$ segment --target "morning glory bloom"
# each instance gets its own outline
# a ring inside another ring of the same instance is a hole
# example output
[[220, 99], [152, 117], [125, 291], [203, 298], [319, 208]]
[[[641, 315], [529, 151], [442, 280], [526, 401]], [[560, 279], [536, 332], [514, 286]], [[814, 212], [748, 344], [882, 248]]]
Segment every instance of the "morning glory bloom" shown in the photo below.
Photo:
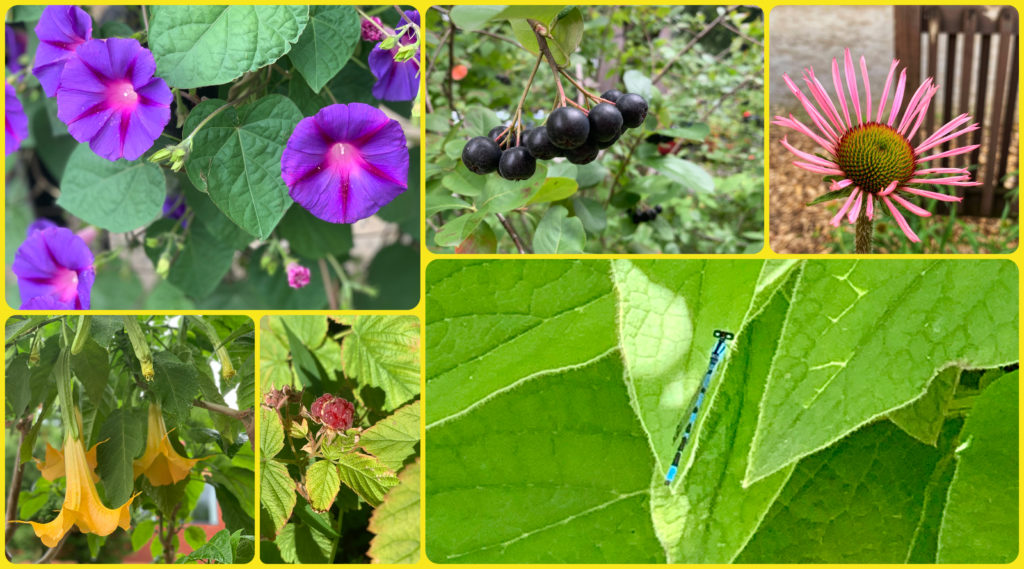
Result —
[[68, 127], [69, 132], [78, 142], [87, 143], [97, 155], [112, 161], [122, 158], [130, 161], [138, 158], [150, 149], [170, 119], [171, 92], [163, 79], [153, 76], [156, 69], [152, 54], [133, 39], [112, 38], [101, 40], [89, 40], [77, 49], [77, 57], [68, 61], [61, 77], [61, 84], [57, 92], [58, 116]]
[[28, 137], [28, 121], [22, 105], [17, 96], [15, 88], [9, 84], [5, 84], [5, 155], [9, 155], [17, 151], [20, 147], [21, 142]]
[[361, 103], [329, 105], [313, 116], [300, 121], [293, 132], [282, 155], [282, 177], [288, 187], [291, 198], [318, 218], [333, 223], [351, 223], [369, 217], [406, 190], [409, 161], [406, 139], [400, 125], [377, 108]]
[[[371, 51], [368, 57], [368, 64], [371, 71], [377, 80], [372, 89], [372, 94], [376, 99], [390, 101], [405, 101], [414, 99], [417, 95], [420, 83], [420, 74], [419, 51], [418, 46], [413, 56], [403, 61], [396, 61], [395, 58], [401, 46], [419, 42], [419, 36], [411, 27], [400, 38], [397, 46], [387, 50], [381, 48], [381, 42]], [[398, 25], [398, 29], [412, 21], [418, 28], [420, 21], [418, 11], [414, 10], [404, 11], [405, 16]]]
[[84, 241], [70, 230], [62, 227], [52, 227], [32, 232], [18, 249], [11, 269], [17, 277], [18, 286], [22, 302], [21, 309], [88, 309], [90, 305], [90, 294], [95, 278], [94, 257]]
[[75, 57], [76, 48], [91, 38], [92, 22], [88, 14], [78, 6], [47, 6], [43, 11], [35, 30], [40, 42], [37, 48], [32, 72], [40, 82], [46, 95], [50, 97], [55, 96], [59, 86], [62, 72], [67, 62]]
[[6, 48], [5, 55], [5, 66], [12, 72], [16, 73], [22, 70], [23, 66], [19, 60], [25, 52], [27, 44], [27, 39], [24, 30], [17, 29], [9, 25], [5, 25], [5, 44]]

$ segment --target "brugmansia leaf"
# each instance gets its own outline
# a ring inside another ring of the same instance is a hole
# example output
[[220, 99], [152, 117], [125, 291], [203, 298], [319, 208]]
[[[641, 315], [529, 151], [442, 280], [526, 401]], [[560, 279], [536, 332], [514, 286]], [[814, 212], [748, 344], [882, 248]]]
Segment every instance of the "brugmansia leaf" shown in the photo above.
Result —
[[420, 403], [416, 401], [399, 409], [392, 415], [380, 421], [362, 433], [359, 439], [359, 444], [369, 453], [377, 457], [385, 466], [393, 471], [398, 471], [419, 440], [420, 432]]
[[338, 463], [342, 482], [373, 507], [377, 507], [389, 489], [398, 484], [398, 478], [374, 457], [356, 453], [348, 453], [340, 456]]
[[329, 460], [319, 460], [311, 465], [306, 472], [306, 491], [310, 499], [310, 503], [314, 510], [323, 512], [330, 508], [340, 488], [341, 480], [338, 467]]
[[419, 321], [413, 316], [362, 315], [344, 319], [351, 327], [351, 334], [344, 339], [342, 347], [342, 359], [345, 373], [350, 377], [358, 379], [360, 383], [381, 388], [385, 393], [385, 409], [390, 411], [419, 393]]
[[375, 563], [415, 563], [419, 560], [420, 544], [419, 522], [420, 518], [420, 470], [418, 459], [399, 475], [399, 484], [389, 492], [380, 506], [373, 511], [368, 528], [375, 536], [371, 541], [370, 548], [367, 554]]
[[184, 422], [188, 418], [192, 408], [194, 399], [199, 395], [198, 373], [193, 361], [184, 362], [170, 351], [160, 351], [153, 354], [155, 376], [153, 382], [153, 387], [159, 398], [165, 417], [172, 426]]
[[131, 496], [134, 480], [132, 460], [143, 451], [145, 436], [144, 414], [125, 407], [113, 411], [99, 429], [98, 440], [105, 441], [97, 447], [97, 470], [104, 484], [108, 504], [122, 504]]
[[270, 516], [270, 520], [277, 532], [286, 523], [291, 514], [296, 502], [295, 482], [291, 479], [285, 464], [270, 460], [262, 462], [260, 472], [261, 477], [260, 494], [261, 505]]

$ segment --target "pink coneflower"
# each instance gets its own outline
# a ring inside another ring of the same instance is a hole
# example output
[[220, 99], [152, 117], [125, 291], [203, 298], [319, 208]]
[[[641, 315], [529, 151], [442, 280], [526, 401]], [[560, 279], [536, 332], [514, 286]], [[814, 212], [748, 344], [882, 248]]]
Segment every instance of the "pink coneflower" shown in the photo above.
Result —
[[796, 150], [784, 137], [781, 143], [800, 159], [793, 162], [797, 167], [834, 178], [829, 190], [837, 193], [832, 199], [847, 197], [831, 224], [837, 228], [844, 216], [852, 224], [862, 215], [873, 221], [878, 201], [884, 204], [906, 236], [913, 242], [920, 241], [900, 212], [899, 205], [915, 215], [926, 217], [932, 214], [907, 200], [901, 193], [949, 202], [959, 202], [963, 198], [921, 189], [918, 185], [976, 186], [967, 169], [959, 168], [924, 167], [925, 162], [972, 152], [980, 145], [963, 146], [941, 151], [940, 146], [979, 128], [969, 115], [962, 114], [941, 127], [916, 146], [911, 142], [925, 119], [932, 99], [938, 90], [931, 78], [926, 79], [903, 107], [907, 78], [905, 69], [900, 72], [889, 111], [885, 112], [898, 60], [892, 62], [877, 108], [873, 106], [865, 58], [859, 58], [864, 92], [863, 105], [859, 93], [853, 60], [849, 48], [845, 52], [845, 83], [849, 98], [844, 94], [838, 61], [833, 58], [832, 77], [839, 109], [811, 68], [804, 69], [803, 79], [814, 101], [810, 100], [787, 74], [784, 81], [809, 114], [815, 128], [805, 125], [791, 115], [787, 118], [776, 116], [773, 124], [794, 129], [808, 136], [826, 151], [827, 158]]

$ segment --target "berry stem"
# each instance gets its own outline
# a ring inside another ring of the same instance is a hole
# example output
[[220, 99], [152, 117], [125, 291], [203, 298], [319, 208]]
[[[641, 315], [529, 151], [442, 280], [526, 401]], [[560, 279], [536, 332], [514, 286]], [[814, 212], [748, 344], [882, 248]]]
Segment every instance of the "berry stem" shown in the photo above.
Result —
[[587, 109], [573, 101], [572, 99], [566, 98], [565, 103], [572, 106], [577, 108], [582, 111], [585, 115], [589, 113], [588, 109]]
[[568, 72], [563, 69], [559, 69], [560, 74], [564, 76], [575, 88], [587, 98], [596, 102], [597, 103], [605, 103], [614, 104], [613, 102], [602, 98], [585, 88], [571, 76]]
[[545, 35], [540, 31], [545, 29], [542, 23], [533, 19], [526, 19], [531, 27], [536, 37], [541, 55], [546, 59], [550, 66], [555, 80], [558, 93], [558, 98], [559, 106], [565, 106], [567, 100], [560, 77], [560, 70], [554, 59], [546, 40]]
[[872, 243], [873, 221], [862, 213], [857, 219], [855, 233], [855, 253], [860, 254], [868, 254], [872, 253]]
[[521, 123], [522, 110], [526, 99], [534, 81], [537, 72], [539, 68], [542, 57], [539, 55], [531, 72], [519, 101], [509, 128], [515, 130], [517, 146], [520, 142], [520, 138], [522, 130]]

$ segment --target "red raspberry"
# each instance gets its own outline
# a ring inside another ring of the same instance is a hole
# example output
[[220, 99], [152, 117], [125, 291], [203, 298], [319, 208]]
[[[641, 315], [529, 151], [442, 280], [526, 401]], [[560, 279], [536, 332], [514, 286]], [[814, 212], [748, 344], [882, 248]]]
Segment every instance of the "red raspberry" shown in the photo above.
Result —
[[329, 394], [325, 394], [312, 403], [310, 414], [313, 420], [331, 429], [341, 431], [351, 428], [353, 421], [354, 405], [343, 398]]

